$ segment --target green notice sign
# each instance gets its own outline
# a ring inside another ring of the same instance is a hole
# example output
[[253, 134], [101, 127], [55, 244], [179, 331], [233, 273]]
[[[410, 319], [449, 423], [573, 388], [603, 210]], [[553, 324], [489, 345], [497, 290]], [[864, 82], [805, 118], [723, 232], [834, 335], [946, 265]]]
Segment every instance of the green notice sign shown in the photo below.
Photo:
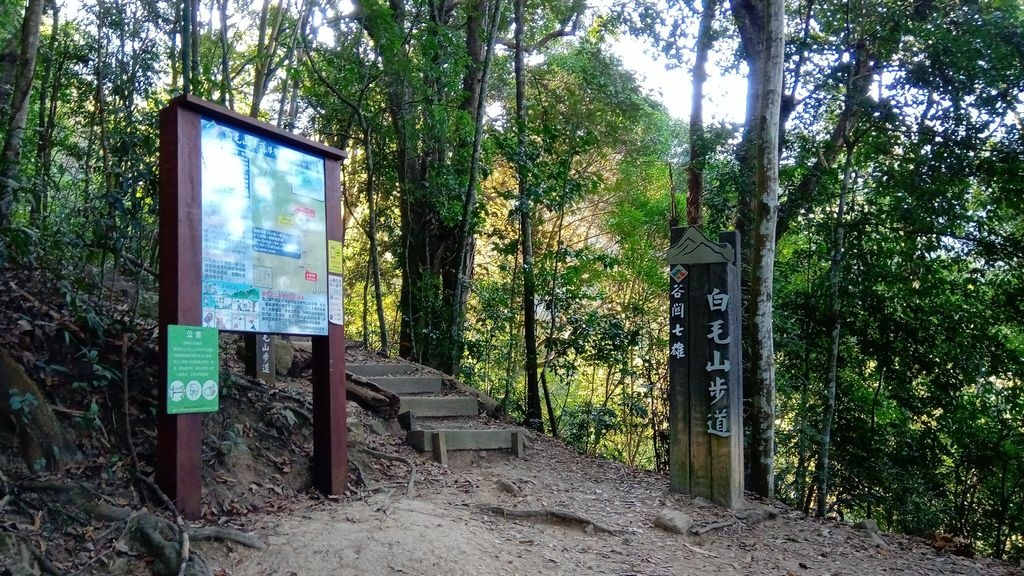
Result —
[[219, 406], [219, 336], [217, 328], [173, 325], [168, 325], [167, 414], [175, 414], [217, 411]]

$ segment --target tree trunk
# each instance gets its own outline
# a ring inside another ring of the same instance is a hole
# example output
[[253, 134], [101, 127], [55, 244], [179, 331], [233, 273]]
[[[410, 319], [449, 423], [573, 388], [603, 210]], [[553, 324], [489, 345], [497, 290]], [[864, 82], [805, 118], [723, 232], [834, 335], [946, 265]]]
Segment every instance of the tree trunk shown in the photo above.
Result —
[[0, 426], [14, 425], [24, 462], [31, 473], [59, 472], [64, 462], [75, 454], [76, 449], [63, 435], [61, 427], [42, 392], [21, 366], [4, 350], [0, 348], [0, 399]]
[[[454, 297], [460, 278], [460, 264], [472, 266], [471, 259], [464, 261], [459, 254], [461, 226], [446, 216], [441, 200], [451, 189], [434, 174], [443, 173], [450, 158], [468, 158], [472, 138], [458, 135], [444, 138], [431, 137], [429, 130], [435, 121], [429, 116], [450, 106], [444, 101], [440, 75], [423, 71], [424, 94], [416, 94], [409, 73], [418, 66], [450, 66], [436, 48], [446, 42], [446, 35], [450, 30], [451, 6], [433, 2], [427, 16], [431, 21], [422, 28], [426, 38], [416, 37], [425, 47], [430, 62], [415, 61], [417, 44], [411, 44], [413, 36], [407, 29], [405, 5], [400, 0], [393, 0], [386, 5], [378, 0], [355, 1], [355, 14], [378, 49], [387, 89], [387, 105], [395, 136], [395, 168], [399, 187], [401, 224], [399, 257], [402, 267], [402, 286], [400, 299], [401, 327], [399, 335], [399, 355], [449, 373], [454, 372], [457, 345], [452, 324]], [[469, 162], [456, 165], [454, 172], [461, 177]], [[389, 11], [391, 18], [367, 17], [371, 13], [378, 16]], [[468, 66], [465, 73], [475, 73]]]
[[280, 33], [284, 10], [284, 6], [279, 6], [275, 12], [273, 22], [270, 22], [271, 0], [265, 0], [261, 9], [255, 60], [252, 98], [249, 116], [256, 118], [270, 81], [272, 65]]
[[220, 0], [219, 4], [220, 24], [219, 35], [221, 47], [221, 69], [220, 104], [234, 110], [234, 98], [232, 88], [231, 73], [230, 69], [231, 47], [229, 41], [228, 12], [228, 8], [230, 0]]
[[748, 300], [745, 306], [745, 338], [747, 349], [744, 356], [751, 364], [744, 374], [745, 385], [751, 400], [750, 429], [750, 490], [770, 500], [774, 498], [774, 458], [775, 372], [772, 305], [775, 246], [775, 228], [778, 210], [779, 180], [779, 144], [784, 42], [784, 13], [782, 0], [741, 0], [732, 6], [740, 33], [742, 50], [749, 67], [747, 120], [740, 148], [740, 156], [746, 179], [739, 208], [741, 233], [749, 244]]
[[814, 199], [821, 182], [841, 153], [847, 139], [851, 137], [865, 115], [870, 109], [871, 101], [868, 97], [876, 67], [872, 62], [868, 47], [863, 40], [855, 45], [853, 66], [848, 80], [842, 109], [827, 142], [821, 149], [814, 163], [788, 194], [786, 202], [780, 206], [777, 227], [777, 238], [784, 236], [798, 215], [808, 207]]
[[[190, 54], [193, 86], [193, 90], [195, 89], [196, 79], [202, 75], [200, 64], [201, 43], [200, 12], [201, 7], [199, 0], [189, 0], [191, 3], [191, 21], [190, 30], [192, 38], [191, 41], [191, 52]], [[204, 82], [200, 81], [200, 87], [203, 87]]]
[[5, 122], [6, 134], [0, 154], [0, 230], [8, 224], [14, 204], [16, 190], [19, 186], [19, 170], [24, 132], [29, 111], [31, 90], [34, 78], [40, 35], [40, 27], [45, 0], [30, 0], [27, 4], [21, 30], [21, 44], [8, 113]]
[[494, 0], [493, 13], [489, 15], [489, 25], [485, 53], [480, 53], [484, 45], [479, 36], [487, 9], [487, 2], [480, 0], [470, 16], [467, 26], [467, 49], [472, 59], [471, 70], [464, 78], [464, 91], [467, 95], [462, 109], [472, 113], [474, 132], [467, 189], [464, 198], [458, 251], [460, 262], [458, 269], [458, 280], [452, 300], [452, 325], [454, 329], [453, 339], [456, 347], [453, 360], [453, 372], [457, 372], [461, 363], [465, 317], [465, 309], [470, 290], [473, 249], [473, 221], [478, 195], [477, 191], [487, 87], [493, 53], [502, 12], [502, 0]]
[[540, 372], [540, 381], [543, 392], [545, 406], [548, 416], [549, 429], [552, 437], [557, 438], [559, 437], [558, 423], [554, 411], [546, 376], [547, 371], [546, 368]]
[[558, 292], [559, 264], [563, 242], [564, 222], [565, 211], [564, 206], [560, 206], [558, 212], [558, 220], [553, 248], [549, 247], [555, 254], [547, 303], [550, 318], [548, 324], [548, 331], [545, 341], [545, 349], [544, 366], [540, 372], [540, 379], [552, 437], [559, 438], [558, 423], [551, 399], [547, 379], [548, 367], [555, 358], [554, 345], [557, 327], [558, 307]]
[[191, 55], [193, 50], [192, 45], [192, 34], [191, 30], [193, 23], [192, 8], [192, 4], [191, 0], [182, 0], [181, 19], [181, 37], [182, 49], [181, 53], [182, 75], [182, 89], [184, 94], [190, 94], [192, 90], [192, 60]]
[[516, 95], [517, 168], [518, 182], [518, 206], [523, 259], [523, 300], [525, 347], [526, 398], [525, 425], [530, 429], [543, 431], [543, 419], [538, 378], [536, 331], [536, 316], [534, 258], [532, 240], [532, 205], [529, 195], [528, 168], [526, 164], [527, 131], [527, 113], [525, 99], [525, 70], [523, 45], [525, 0], [515, 0], [515, 41], [514, 60]]
[[708, 153], [703, 122], [702, 106], [704, 84], [707, 78], [706, 65], [713, 42], [712, 34], [717, 5], [717, 0], [704, 0], [695, 49], [695, 59], [692, 77], [692, 89], [691, 112], [689, 124], [690, 159], [688, 168], [687, 225], [701, 229], [703, 224], [702, 207], [703, 187], [703, 172]]
[[58, 57], [58, 42], [60, 37], [59, 16], [59, 7], [54, 4], [52, 17], [51, 34], [49, 41], [48, 54], [44, 69], [40, 87], [40, 95], [38, 109], [38, 139], [36, 149], [36, 179], [30, 220], [37, 228], [40, 223], [47, 208], [49, 180], [52, 163], [53, 137], [56, 124], [57, 105], [61, 86], [60, 81], [66, 60], [62, 54]]
[[830, 314], [831, 332], [831, 345], [829, 357], [828, 378], [826, 385], [826, 399], [823, 412], [817, 469], [818, 491], [816, 517], [825, 517], [828, 496], [829, 456], [832, 425], [835, 413], [841, 321], [841, 308], [839, 298], [844, 239], [844, 220], [846, 208], [846, 201], [850, 185], [852, 166], [852, 147], [847, 145], [843, 180], [836, 214], [832, 256], [830, 264], [829, 275], [831, 306]]

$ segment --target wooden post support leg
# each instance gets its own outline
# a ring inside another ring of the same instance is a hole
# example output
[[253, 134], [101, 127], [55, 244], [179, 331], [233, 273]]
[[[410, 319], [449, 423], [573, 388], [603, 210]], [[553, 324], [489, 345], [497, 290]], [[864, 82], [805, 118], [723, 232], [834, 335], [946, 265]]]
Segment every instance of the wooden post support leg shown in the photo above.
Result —
[[437, 432], [433, 434], [432, 446], [434, 459], [443, 466], [448, 466], [447, 445], [446, 438], [444, 432]]
[[161, 414], [158, 418], [157, 457], [156, 480], [161, 489], [175, 505], [183, 517], [192, 520], [201, 518], [201, 458], [202, 414], [185, 414], [177, 415]]
[[344, 338], [341, 326], [330, 325], [330, 336], [316, 336], [312, 337], [313, 359], [312, 393], [313, 397], [313, 477], [315, 488], [326, 494], [342, 494], [347, 487], [347, 421], [344, 356]]
[[512, 455], [517, 458], [523, 458], [525, 450], [525, 440], [524, 433], [519, 431], [514, 431], [511, 433]]
[[201, 230], [197, 223], [201, 217], [199, 140], [200, 136], [200, 119], [196, 112], [176, 106], [170, 106], [160, 111], [160, 249], [159, 344], [160, 353], [157, 436], [156, 482], [185, 518], [196, 519], [201, 516], [201, 478], [202, 414], [167, 415], [168, 325], [202, 325], [200, 292], [202, 260], [201, 251]]

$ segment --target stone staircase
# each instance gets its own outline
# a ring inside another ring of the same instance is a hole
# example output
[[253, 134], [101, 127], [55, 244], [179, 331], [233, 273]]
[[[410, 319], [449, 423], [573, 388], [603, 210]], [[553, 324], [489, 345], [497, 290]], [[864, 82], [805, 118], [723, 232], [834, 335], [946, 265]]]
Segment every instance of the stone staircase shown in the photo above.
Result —
[[523, 429], [501, 427], [502, 423], [480, 417], [481, 407], [478, 398], [461, 393], [457, 388], [450, 386], [445, 378], [420, 365], [404, 362], [362, 363], [350, 360], [345, 363], [348, 374], [362, 377], [400, 397], [399, 422], [407, 432], [406, 441], [419, 452], [432, 454], [435, 460], [444, 465], [448, 465], [448, 452], [454, 450], [495, 450], [510, 451], [514, 457], [523, 457], [526, 434]]

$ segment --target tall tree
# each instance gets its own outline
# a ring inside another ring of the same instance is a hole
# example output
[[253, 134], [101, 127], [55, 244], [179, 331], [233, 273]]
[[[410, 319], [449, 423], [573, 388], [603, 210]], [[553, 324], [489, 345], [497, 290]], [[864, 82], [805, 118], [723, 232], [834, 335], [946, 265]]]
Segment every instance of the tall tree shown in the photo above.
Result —
[[744, 364], [745, 396], [751, 397], [750, 434], [750, 489], [763, 497], [774, 498], [775, 402], [775, 369], [772, 301], [775, 251], [775, 229], [778, 211], [779, 185], [779, 144], [784, 48], [784, 3], [780, 0], [741, 0], [731, 5], [740, 34], [742, 55], [748, 66], [748, 84], [746, 121], [739, 150], [743, 182], [737, 220], [745, 248], [747, 301], [744, 307]]
[[543, 430], [543, 419], [538, 374], [538, 361], [536, 327], [536, 286], [535, 277], [532, 222], [533, 216], [532, 200], [530, 195], [529, 170], [527, 155], [527, 120], [524, 51], [525, 8], [526, 0], [515, 0], [515, 35], [514, 46], [516, 129], [516, 166], [518, 185], [517, 211], [519, 215], [521, 248], [523, 259], [523, 302], [525, 345], [526, 406], [525, 425], [534, 430]]
[[465, 283], [471, 277], [476, 226], [465, 221], [478, 219], [475, 209], [474, 165], [479, 161], [477, 134], [482, 110], [481, 101], [487, 97], [484, 70], [491, 35], [481, 31], [494, 29], [495, 1], [462, 3], [428, 1], [421, 12], [401, 1], [366, 0], [356, 3], [355, 15], [370, 37], [381, 62], [388, 109], [395, 138], [395, 158], [402, 232], [398, 254], [402, 272], [400, 308], [399, 354], [452, 374], [458, 366], [462, 348], [458, 323], [466, 308]]
[[847, 201], [851, 189], [853, 146], [847, 137], [846, 155], [844, 163], [843, 176], [835, 218], [832, 251], [828, 273], [830, 305], [829, 320], [830, 344], [824, 406], [822, 417], [818, 458], [816, 471], [817, 481], [817, 499], [816, 516], [824, 518], [827, 508], [828, 492], [829, 460], [831, 445], [831, 435], [836, 407], [836, 396], [838, 384], [838, 370], [841, 339], [842, 311], [840, 301], [840, 292], [845, 234], [845, 220]]
[[714, 41], [713, 30], [718, 0], [703, 0], [701, 15], [695, 49], [695, 58], [692, 75], [691, 111], [689, 122], [690, 154], [688, 169], [688, 182], [686, 208], [687, 214], [687, 226], [703, 227], [702, 204], [704, 189], [703, 171], [709, 154], [704, 127], [703, 114], [704, 84], [707, 78], [707, 60]]
[[[453, 340], [456, 347], [453, 360], [453, 373], [458, 371], [464, 348], [465, 309], [470, 289], [470, 275], [475, 248], [475, 215], [477, 207], [482, 143], [483, 139], [486, 96], [492, 61], [499, 28], [502, 20], [503, 0], [493, 0], [486, 40], [479, 40], [485, 24], [484, 18], [470, 18], [467, 36], [467, 48], [470, 53], [474, 73], [466, 75], [464, 79], [465, 98], [462, 108], [472, 111], [473, 129], [473, 138], [468, 181], [463, 203], [458, 252], [459, 262], [452, 312]], [[478, 0], [474, 11], [482, 14], [488, 10], [488, 1]], [[486, 50], [482, 55], [481, 52], [485, 44]]]
[[7, 112], [4, 119], [5, 135], [0, 153], [0, 229], [4, 228], [8, 222], [13, 208], [16, 190], [21, 186], [19, 172], [24, 134], [30, 106], [30, 97], [33, 84], [40, 37], [40, 27], [45, 0], [28, 0], [21, 29], [20, 48], [10, 102], [0, 103]]

